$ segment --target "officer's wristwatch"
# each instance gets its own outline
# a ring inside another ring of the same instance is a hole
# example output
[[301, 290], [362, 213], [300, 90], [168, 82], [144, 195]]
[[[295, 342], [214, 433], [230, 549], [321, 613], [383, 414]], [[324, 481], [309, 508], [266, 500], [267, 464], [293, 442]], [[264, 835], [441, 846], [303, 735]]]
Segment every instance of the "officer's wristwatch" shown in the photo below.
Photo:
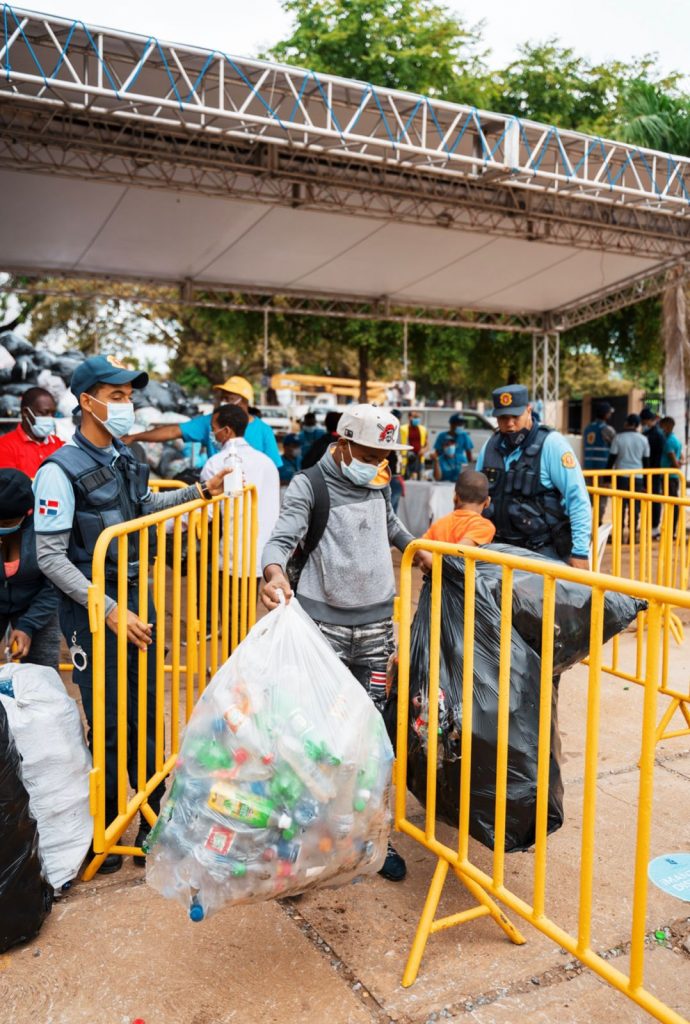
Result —
[[208, 487], [207, 483], [203, 482], [197, 482], [197, 487], [202, 498], [207, 501], [211, 500], [212, 496], [210, 489]]

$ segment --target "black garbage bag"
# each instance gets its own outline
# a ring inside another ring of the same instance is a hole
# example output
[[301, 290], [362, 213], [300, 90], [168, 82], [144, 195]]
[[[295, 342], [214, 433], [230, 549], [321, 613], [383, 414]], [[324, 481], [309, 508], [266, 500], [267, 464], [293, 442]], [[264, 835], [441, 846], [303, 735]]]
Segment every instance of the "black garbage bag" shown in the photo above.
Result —
[[[506, 832], [506, 851], [526, 849], [534, 842], [536, 818], [536, 785], [543, 604], [543, 577], [517, 570], [514, 575]], [[476, 602], [474, 696], [470, 820], [470, 834], [493, 849], [494, 837], [495, 781], [502, 567], [479, 561], [476, 572]], [[464, 559], [444, 559], [441, 631], [439, 766], [437, 792], [437, 816], [457, 827], [459, 809], [460, 741], [462, 726], [463, 621], [464, 607]], [[590, 635], [591, 589], [584, 585], [557, 581], [554, 638], [554, 685], [552, 708], [548, 832], [556, 831], [563, 822], [563, 790], [560, 773], [560, 741], [557, 722], [558, 675], [588, 654]], [[425, 584], [412, 628], [408, 786], [424, 803], [426, 791], [426, 737], [424, 729], [429, 714], [424, 702], [428, 689], [430, 586]], [[645, 602], [608, 592], [604, 604], [604, 642], [627, 627], [646, 606]], [[493, 550], [524, 556], [525, 550], [504, 545], [492, 545]], [[387, 708], [384, 716], [390, 722], [394, 710]]]
[[[494, 580], [482, 574], [482, 563], [477, 565], [475, 611], [470, 834], [489, 848], [494, 848], [499, 651], [500, 647], [500, 606], [496, 604]], [[505, 851], [527, 850], [535, 841], [537, 759], [541, 660], [513, 628], [510, 679], [506, 828]], [[462, 715], [462, 681], [464, 658], [464, 638], [463, 631], [465, 564], [463, 559], [444, 558], [443, 568], [440, 663], [439, 756], [437, 779], [437, 817], [457, 828], [459, 810]], [[421, 802], [425, 803], [427, 743], [424, 721], [428, 721], [428, 679], [431, 587], [425, 582], [411, 631], [410, 724], [408, 739], [408, 787]], [[560, 771], [561, 748], [557, 722], [557, 688], [553, 688], [551, 746], [547, 832], [556, 831], [563, 823], [563, 789]]]
[[26, 391], [35, 386], [35, 384], [28, 381], [17, 382], [17, 381], [13, 381], [3, 386], [3, 394], [6, 395], [22, 396]]
[[55, 354], [45, 349], [36, 349], [33, 355], [33, 359], [39, 370], [47, 369], [51, 369], [55, 361]]
[[177, 410], [177, 402], [167, 383], [159, 381], [150, 381], [146, 387], [142, 392], [140, 396], [146, 399], [145, 404], [156, 408], [163, 412], [173, 412]]
[[34, 351], [34, 346], [21, 336], [14, 332], [9, 331], [0, 334], [0, 344], [4, 347], [16, 358], [21, 355], [31, 355]]
[[[20, 398], [15, 395], [4, 393], [0, 395], [0, 417], [20, 417]], [[3, 387], [3, 392], [6, 390]]]
[[40, 372], [33, 355], [26, 354], [17, 356], [11, 372], [12, 380], [18, 382], [29, 382], [35, 385], [39, 371]]
[[12, 381], [12, 368], [4, 368], [0, 367], [0, 387]]
[[74, 372], [83, 360], [78, 358], [71, 354], [64, 353], [53, 360], [49, 368], [51, 372], [58, 376], [68, 385]]
[[[585, 585], [558, 580], [556, 586], [553, 672], [559, 675], [588, 656], [590, 644], [591, 588]], [[513, 627], [537, 654], [541, 654], [544, 580], [542, 576], [516, 569], [513, 580]], [[628, 627], [647, 606], [645, 601], [609, 591], [605, 595], [603, 640], [604, 644]], [[483, 562], [478, 570], [493, 587], [496, 602], [500, 607], [502, 572], [501, 566]], [[489, 545], [490, 550], [547, 562], [551, 560], [534, 552], [504, 544]]]
[[38, 933], [46, 916], [51, 909], [52, 891], [44, 876], [39, 854], [37, 826], [29, 811], [29, 798], [21, 778], [21, 760], [12, 736], [4, 707], [0, 703], [0, 953], [19, 943], [28, 941]]

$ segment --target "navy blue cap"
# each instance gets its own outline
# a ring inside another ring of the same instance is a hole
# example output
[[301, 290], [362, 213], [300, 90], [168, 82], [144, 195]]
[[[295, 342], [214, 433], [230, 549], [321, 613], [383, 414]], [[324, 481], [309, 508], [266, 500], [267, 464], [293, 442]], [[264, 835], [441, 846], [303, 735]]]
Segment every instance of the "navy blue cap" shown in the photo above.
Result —
[[462, 415], [461, 413], [457, 412], [451, 415], [448, 422], [452, 425], [463, 425], [466, 423], [466, 419]]
[[520, 385], [509, 385], [496, 389], [492, 392], [493, 408], [492, 415], [496, 417], [503, 415], [519, 416], [524, 413], [529, 403], [529, 393], [527, 387]]
[[294, 433], [288, 433], [283, 439], [283, 446], [294, 446], [301, 447], [301, 443], [300, 439], [298, 435]]
[[100, 382], [113, 385], [120, 384], [130, 384], [137, 389], [145, 388], [149, 381], [148, 373], [129, 369], [115, 357], [110, 355], [99, 355], [88, 358], [77, 367], [72, 376], [70, 383], [70, 389], [78, 400], [81, 394]]

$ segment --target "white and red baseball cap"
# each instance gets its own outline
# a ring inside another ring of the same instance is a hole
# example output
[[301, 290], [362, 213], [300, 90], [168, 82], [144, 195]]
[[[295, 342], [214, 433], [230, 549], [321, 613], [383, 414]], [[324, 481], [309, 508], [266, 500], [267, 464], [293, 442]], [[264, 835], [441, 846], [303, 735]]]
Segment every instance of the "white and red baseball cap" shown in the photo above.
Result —
[[356, 404], [348, 407], [338, 422], [337, 433], [345, 439], [366, 447], [392, 451], [410, 451], [412, 446], [398, 443], [399, 422], [389, 409], [377, 407], [369, 404]]

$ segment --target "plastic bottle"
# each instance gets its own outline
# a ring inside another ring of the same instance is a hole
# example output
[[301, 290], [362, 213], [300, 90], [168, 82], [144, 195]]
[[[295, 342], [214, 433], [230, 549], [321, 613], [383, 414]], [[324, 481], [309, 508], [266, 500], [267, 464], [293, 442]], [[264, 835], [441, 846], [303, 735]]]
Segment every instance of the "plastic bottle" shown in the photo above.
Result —
[[297, 825], [301, 827], [308, 827], [319, 818], [320, 806], [317, 801], [309, 798], [304, 798], [299, 800], [292, 810], [293, 817]]
[[[304, 790], [304, 786], [301, 780], [289, 765], [281, 765], [276, 770], [268, 785], [269, 792], [272, 798], [282, 805], [291, 808], [297, 804]], [[303, 824], [299, 820], [297, 824]]]
[[240, 749], [261, 761], [266, 765], [271, 764], [272, 756], [268, 746], [268, 742], [263, 737], [252, 720], [238, 704], [231, 704], [224, 713], [224, 719], [228, 727], [237, 738], [238, 743], [235, 753], [236, 759]]
[[228, 471], [224, 478], [224, 494], [231, 497], [236, 497], [242, 494], [244, 486], [242, 460], [238, 454], [236, 448], [235, 440], [233, 438], [228, 445], [228, 450], [224, 460], [225, 467]]
[[335, 797], [335, 788], [332, 773], [325, 771], [320, 763], [309, 758], [299, 740], [287, 735], [280, 735], [277, 742], [278, 752], [319, 802], [326, 803]]
[[192, 756], [199, 766], [209, 773], [216, 771], [228, 770], [232, 769], [234, 761], [232, 756], [216, 739], [202, 740], [198, 740], [192, 751]]
[[354, 825], [353, 807], [354, 801], [354, 788], [356, 777], [356, 765], [352, 762], [348, 762], [340, 766], [337, 777], [337, 792], [329, 808], [329, 819], [335, 835], [337, 839], [344, 839], [352, 833]]
[[274, 826], [280, 829], [288, 829], [292, 822], [291, 816], [278, 811], [274, 803], [270, 798], [256, 794], [231, 782], [219, 781], [211, 789], [208, 801], [209, 808], [224, 816], [236, 819], [251, 827], [258, 828]]

